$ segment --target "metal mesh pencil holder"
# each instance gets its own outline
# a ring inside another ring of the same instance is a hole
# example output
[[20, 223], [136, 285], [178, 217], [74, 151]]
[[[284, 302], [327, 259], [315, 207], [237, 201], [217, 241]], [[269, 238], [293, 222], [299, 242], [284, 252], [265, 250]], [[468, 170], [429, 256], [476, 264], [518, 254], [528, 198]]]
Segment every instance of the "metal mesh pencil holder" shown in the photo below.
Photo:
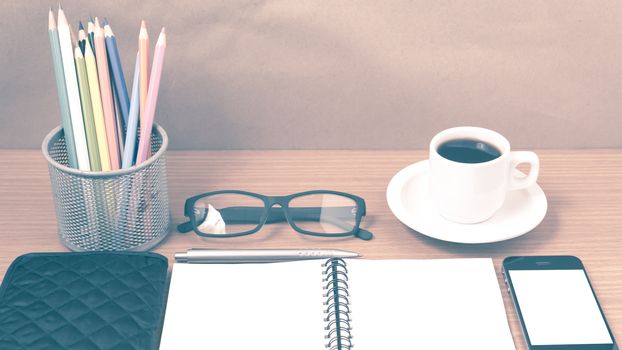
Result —
[[43, 141], [42, 150], [48, 164], [58, 224], [58, 232], [62, 243], [73, 251], [115, 250], [143, 251], [151, 249], [163, 240], [171, 230], [172, 222], [169, 205], [165, 154], [168, 144], [168, 138], [163, 128], [154, 124], [151, 140], [152, 156], [144, 162], [131, 168], [105, 172], [87, 172], [76, 169], [69, 168], [63, 129], [58, 127], [51, 131]]

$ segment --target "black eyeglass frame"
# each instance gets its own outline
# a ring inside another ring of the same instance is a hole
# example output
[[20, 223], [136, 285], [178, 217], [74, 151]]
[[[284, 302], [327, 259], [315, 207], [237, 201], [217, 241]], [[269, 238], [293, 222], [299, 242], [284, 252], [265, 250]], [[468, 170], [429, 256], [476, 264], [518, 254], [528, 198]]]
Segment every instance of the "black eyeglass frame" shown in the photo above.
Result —
[[[324, 237], [337, 237], [354, 236], [364, 240], [369, 240], [373, 238], [373, 233], [360, 228], [362, 217], [366, 215], [366, 207], [364, 199], [355, 195], [343, 192], [327, 190], [319, 190], [307, 191], [284, 196], [267, 196], [252, 192], [236, 190], [220, 190], [196, 195], [187, 199], [184, 206], [184, 214], [190, 221], [178, 225], [178, 231], [182, 233], [193, 231], [199, 236], [213, 238], [226, 238], [244, 236], [258, 232], [267, 222], [270, 212], [274, 210], [282, 209], [285, 219], [294, 230], [300, 233], [313, 236]], [[197, 201], [207, 197], [220, 194], [236, 194], [250, 196], [261, 200], [264, 204], [264, 210], [257, 226], [253, 229], [238, 233], [228, 234], [209, 234], [199, 231], [194, 212], [194, 207]], [[329, 194], [341, 196], [348, 198], [354, 201], [357, 209], [355, 219], [355, 224], [351, 231], [340, 233], [321, 233], [305, 230], [298, 227], [291, 216], [289, 204], [292, 200], [296, 198], [316, 194]], [[276, 205], [280, 205], [280, 208], [272, 208]]]

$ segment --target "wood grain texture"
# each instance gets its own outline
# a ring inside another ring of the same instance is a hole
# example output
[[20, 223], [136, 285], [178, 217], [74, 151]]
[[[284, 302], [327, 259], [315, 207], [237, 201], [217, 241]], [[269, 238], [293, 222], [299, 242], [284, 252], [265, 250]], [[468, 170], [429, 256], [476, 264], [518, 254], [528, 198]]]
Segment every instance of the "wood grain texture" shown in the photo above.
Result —
[[[168, 152], [168, 170], [171, 207], [175, 223], [183, 222], [183, 205], [185, 198], [198, 193], [221, 189], [241, 189], [272, 195], [282, 195], [310, 189], [331, 189], [355, 193], [365, 198], [368, 210], [362, 226], [376, 234], [374, 240], [366, 242], [351, 238], [325, 239], [300, 235], [285, 225], [267, 225], [259, 232], [251, 236], [225, 239], [205, 239], [192, 234], [172, 233], [168, 239], [155, 250], [171, 259], [174, 253], [193, 247], [226, 248], [318, 248], [337, 248], [360, 252], [367, 258], [411, 258], [415, 259], [493, 257], [502, 287], [500, 264], [503, 258], [512, 255], [538, 255], [569, 254], [579, 256], [584, 262], [616, 338], [622, 337], [622, 192], [622, 150], [540, 150], [541, 172], [539, 182], [548, 197], [549, 209], [546, 218], [535, 230], [521, 237], [506, 242], [478, 245], [462, 245], [438, 241], [421, 235], [403, 225], [391, 214], [385, 199], [386, 186], [393, 175], [402, 168], [426, 157], [426, 151], [222, 151], [210, 152], [198, 151]], [[0, 150], [0, 270], [2, 276], [12, 260], [21, 254], [38, 251], [66, 251], [58, 241], [52, 195], [45, 161], [39, 151]], [[526, 349], [518, 321], [507, 293], [503, 290], [505, 304], [517, 348]]]

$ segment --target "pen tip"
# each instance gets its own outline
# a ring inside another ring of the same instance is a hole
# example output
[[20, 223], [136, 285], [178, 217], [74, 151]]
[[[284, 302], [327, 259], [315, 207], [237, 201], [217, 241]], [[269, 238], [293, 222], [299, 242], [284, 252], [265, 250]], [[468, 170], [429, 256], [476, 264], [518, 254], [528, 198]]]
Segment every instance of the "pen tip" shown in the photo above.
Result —
[[351, 258], [361, 257], [362, 256], [358, 253], [350, 251], [344, 251], [344, 254], [342, 254], [346, 257]]

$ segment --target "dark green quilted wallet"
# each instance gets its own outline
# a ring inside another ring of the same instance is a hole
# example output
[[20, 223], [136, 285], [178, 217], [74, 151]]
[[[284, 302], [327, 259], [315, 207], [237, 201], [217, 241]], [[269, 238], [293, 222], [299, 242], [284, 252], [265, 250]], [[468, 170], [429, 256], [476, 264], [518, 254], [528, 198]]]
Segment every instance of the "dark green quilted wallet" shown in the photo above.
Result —
[[97, 252], [79, 253], [33, 253], [20, 256], [10, 265], [0, 288], [0, 349], [150, 349], [157, 347], [163, 311], [168, 262], [164, 256], [151, 253]]

